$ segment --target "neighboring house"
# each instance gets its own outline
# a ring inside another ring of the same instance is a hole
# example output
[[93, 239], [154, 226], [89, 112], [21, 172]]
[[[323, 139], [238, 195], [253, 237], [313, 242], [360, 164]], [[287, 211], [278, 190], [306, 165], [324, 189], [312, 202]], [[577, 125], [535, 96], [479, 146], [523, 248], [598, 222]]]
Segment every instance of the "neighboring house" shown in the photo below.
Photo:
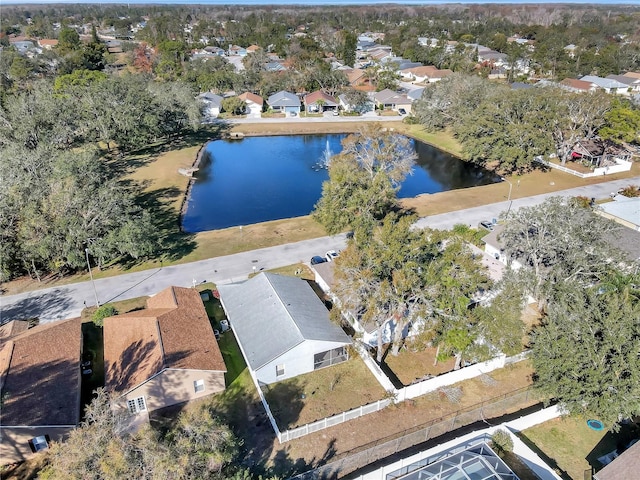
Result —
[[347, 112], [356, 112], [361, 114], [364, 113], [374, 111], [375, 105], [373, 101], [369, 101], [363, 105], [352, 105], [350, 104], [346, 94], [340, 94], [338, 97], [339, 104], [342, 109]]
[[588, 75], [580, 78], [580, 80], [594, 84], [598, 88], [603, 90], [607, 93], [616, 94], [626, 94], [628, 90], [628, 85], [627, 85], [615, 80], [592, 75]]
[[51, 50], [58, 45], [58, 40], [56, 39], [40, 39], [42, 40], [38, 40], [38, 45], [42, 48], [47, 50]]
[[[499, 237], [504, 229], [504, 225], [499, 224], [494, 226], [493, 230], [480, 240], [485, 243], [484, 251], [491, 256], [505, 265], [509, 265], [509, 259], [504, 250], [504, 246]], [[511, 268], [516, 270], [522, 267], [521, 263], [515, 260], [511, 260]]]
[[247, 55], [247, 51], [245, 48], [235, 45], [230, 45], [228, 51], [228, 55], [231, 56], [241, 56], [243, 57]]
[[105, 42], [108, 52], [114, 54], [123, 52], [122, 45], [122, 43], [118, 40], [106, 40]]
[[640, 442], [636, 442], [602, 469], [593, 475], [593, 480], [627, 480], [637, 478], [640, 471]]
[[[379, 332], [381, 331], [383, 345], [391, 342], [394, 336], [396, 322], [392, 319], [387, 320], [380, 329], [377, 324], [373, 321], [364, 322], [361, 317], [354, 312], [348, 311], [343, 311], [343, 313], [352, 326], [361, 336], [360, 338], [361, 342], [371, 347], [376, 347]], [[315, 281], [320, 287], [332, 300], [336, 305], [340, 305], [340, 298], [335, 295], [332, 291], [334, 284], [334, 276], [335, 262], [326, 262], [309, 266], [314, 271]], [[405, 326], [402, 333], [403, 338], [417, 334], [420, 330], [421, 326], [420, 320], [414, 324]]]
[[270, 384], [348, 360], [347, 348], [352, 342], [340, 327], [330, 321], [328, 310], [306, 280], [269, 273], [260, 274], [240, 284], [218, 285], [221, 300], [238, 343], [253, 377], [260, 384]]
[[640, 197], [629, 198], [622, 195], [615, 195], [612, 202], [605, 203], [598, 205], [595, 211], [602, 216], [613, 220], [633, 230], [640, 231]]
[[226, 54], [225, 50], [219, 47], [215, 46], [207, 46], [203, 49], [208, 53], [219, 56], [225, 56]]
[[279, 61], [274, 61], [276, 60], [268, 62], [265, 64], [265, 70], [269, 72], [278, 72], [285, 71], [288, 69]]
[[26, 54], [26, 53], [36, 49], [35, 45], [32, 41], [26, 40], [22, 41], [19, 41], [11, 42], [11, 46], [13, 46], [19, 54]]
[[247, 113], [246, 111], [248, 117], [257, 118], [261, 117], [264, 101], [260, 96], [250, 92], [245, 92], [237, 97], [242, 100], [246, 103], [247, 107]]
[[412, 101], [413, 102], [422, 98], [423, 93], [425, 89], [423, 88], [415, 88], [417, 89], [410, 90], [407, 94], [408, 99]]
[[170, 287], [148, 299], [146, 309], [106, 318], [104, 324], [105, 387], [125, 399], [131, 413], [147, 415], [151, 411], [202, 397], [225, 390], [226, 368], [200, 295], [197, 290], [190, 288]]
[[597, 139], [583, 140], [579, 141], [573, 146], [571, 154], [572, 158], [577, 159], [582, 159], [589, 162], [593, 167], [603, 167], [616, 165], [620, 161], [629, 162], [632, 156], [631, 152], [620, 146], [610, 141], [596, 138]]
[[290, 115], [295, 114], [299, 114], [300, 112], [301, 103], [298, 97], [292, 93], [284, 91], [280, 91], [270, 96], [267, 100], [268, 106], [275, 112], [281, 112]]
[[574, 79], [570, 78], [566, 78], [561, 81], [559, 85], [566, 90], [578, 93], [594, 91], [598, 88], [592, 83], [587, 81]]
[[406, 94], [402, 94], [389, 89], [385, 89], [373, 94], [373, 98], [380, 109], [389, 109], [397, 111], [402, 107], [408, 114], [411, 110], [412, 101], [408, 98]]
[[450, 69], [438, 69], [434, 66], [419, 66], [417, 67], [405, 69], [400, 72], [402, 78], [408, 81], [421, 84], [432, 83], [439, 81], [453, 73]]
[[24, 460], [33, 453], [48, 448], [50, 441], [61, 441], [78, 424], [80, 415], [80, 390], [82, 335], [80, 318], [39, 325], [27, 330], [27, 322], [13, 321], [0, 327], [0, 392], [2, 403], [0, 410], [0, 465]]
[[[640, 92], [640, 78], [635, 78], [630, 76], [624, 75], [608, 75], [605, 79], [616, 81], [621, 83], [627, 85], [628, 89], [627, 93], [636, 93]], [[623, 93], [622, 91], [618, 93]]]
[[577, 46], [573, 44], [570, 44], [566, 46], [565, 45], [564, 50], [570, 58], [574, 58], [578, 49], [578, 47]]
[[320, 90], [319, 90], [305, 96], [304, 100], [305, 108], [308, 112], [315, 112], [334, 111], [338, 109], [338, 101], [333, 97]]
[[220, 114], [221, 110], [221, 104], [223, 97], [219, 95], [214, 94], [210, 92], [200, 93], [197, 98], [200, 102], [202, 106], [201, 110], [204, 120], [215, 118]]
[[247, 54], [252, 53], [254, 53], [262, 49], [261, 48], [261, 47], [257, 45], [252, 45], [246, 48], [246, 52]]

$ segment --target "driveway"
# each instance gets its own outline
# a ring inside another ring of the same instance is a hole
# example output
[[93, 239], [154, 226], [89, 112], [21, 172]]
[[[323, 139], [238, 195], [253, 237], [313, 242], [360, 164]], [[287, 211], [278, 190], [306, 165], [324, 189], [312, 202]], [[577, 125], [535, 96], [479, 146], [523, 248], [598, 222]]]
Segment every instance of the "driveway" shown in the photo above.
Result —
[[[309, 260], [313, 255], [322, 255], [330, 249], [339, 250], [345, 248], [346, 240], [344, 235], [324, 237], [190, 263], [120, 275], [95, 281], [95, 291], [101, 304], [116, 300], [121, 300], [153, 294], [171, 285], [190, 287], [201, 282], [227, 283], [241, 281], [247, 278], [249, 274]], [[85, 305], [95, 305], [94, 289], [90, 281], [65, 286], [51, 288], [9, 296], [0, 296], [0, 324], [11, 320], [39, 317], [41, 323], [78, 316]], [[448, 230], [459, 223], [475, 226], [480, 220], [498, 218], [502, 212], [508, 210], [510, 201], [496, 203], [419, 219], [416, 223], [417, 228], [429, 227]], [[511, 206], [512, 211], [525, 206], [533, 206], [552, 196], [579, 196], [605, 198], [611, 193], [632, 184], [640, 184], [640, 176], [576, 188], [514, 200]]]

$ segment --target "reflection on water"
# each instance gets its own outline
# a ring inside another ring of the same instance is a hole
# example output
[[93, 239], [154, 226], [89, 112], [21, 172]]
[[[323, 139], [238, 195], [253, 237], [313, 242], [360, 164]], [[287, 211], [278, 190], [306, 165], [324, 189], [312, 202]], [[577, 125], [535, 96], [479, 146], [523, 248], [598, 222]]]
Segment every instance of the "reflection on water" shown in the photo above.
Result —
[[[328, 170], [317, 166], [327, 160], [327, 151], [337, 153], [341, 152], [341, 141], [346, 135], [308, 135], [257, 137], [249, 137], [242, 140], [219, 140], [210, 143], [203, 157], [189, 197], [187, 210], [182, 220], [184, 230], [188, 232], [204, 231], [305, 215], [309, 214], [321, 195], [323, 182], [328, 179]], [[421, 142], [413, 142], [419, 158], [412, 174], [403, 183], [399, 192], [401, 198], [413, 197], [422, 193], [432, 193], [487, 184], [497, 182], [499, 178], [486, 170], [465, 162]]]

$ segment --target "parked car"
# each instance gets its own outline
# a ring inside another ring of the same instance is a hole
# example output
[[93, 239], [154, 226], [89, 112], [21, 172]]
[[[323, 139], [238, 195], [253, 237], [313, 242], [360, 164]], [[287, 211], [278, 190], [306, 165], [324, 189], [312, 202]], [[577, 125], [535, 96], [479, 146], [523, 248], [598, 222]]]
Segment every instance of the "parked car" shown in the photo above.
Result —
[[310, 261], [310, 265], [314, 265], [327, 262], [327, 259], [323, 257], [319, 256], [313, 256]]
[[400, 115], [406, 115], [407, 112], [406, 111], [404, 108], [400, 108], [398, 111]]
[[483, 229], [488, 231], [492, 231], [494, 227], [494, 225], [492, 222], [488, 221], [481, 221], [480, 223], [479, 221], [478, 227], [479, 229]]
[[290, 111], [290, 116], [294, 117], [297, 116], [297, 112], [293, 111], [291, 113]]
[[331, 250], [327, 251], [325, 256], [326, 260], [330, 262], [336, 259], [339, 255], [335, 250]]
[[334, 110], [332, 114], [334, 116], [339, 116], [340, 114], [338, 110]]

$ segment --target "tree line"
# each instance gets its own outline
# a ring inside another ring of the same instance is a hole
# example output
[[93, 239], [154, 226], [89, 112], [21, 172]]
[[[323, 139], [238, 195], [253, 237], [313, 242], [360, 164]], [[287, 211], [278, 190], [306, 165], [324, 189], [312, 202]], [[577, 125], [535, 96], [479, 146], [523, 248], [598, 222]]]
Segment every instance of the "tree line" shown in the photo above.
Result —
[[429, 131], [448, 129], [461, 141], [465, 158], [481, 165], [492, 164], [504, 172], [524, 171], [534, 168], [534, 158], [554, 153], [564, 164], [570, 157], [572, 149], [578, 141], [598, 137], [611, 140], [618, 144], [640, 142], [640, 107], [628, 99], [617, 97], [598, 91], [590, 93], [573, 93], [551, 85], [522, 89], [512, 89], [507, 85], [494, 83], [476, 76], [455, 74], [425, 88], [421, 98], [415, 103], [414, 114], [419, 122]]
[[196, 128], [199, 121], [199, 110], [191, 90], [183, 84], [169, 82], [159, 83], [140, 75], [108, 76], [98, 72], [79, 70], [58, 78], [55, 83], [47, 81], [34, 82], [30, 89], [6, 97], [0, 112], [0, 150], [3, 160], [0, 164], [0, 278], [4, 281], [25, 273], [37, 276], [39, 272], [63, 272], [84, 267], [86, 248], [99, 265], [122, 256], [136, 258], [148, 256], [158, 251], [160, 240], [149, 212], [143, 210], [136, 199], [140, 186], [121, 178], [124, 171], [120, 155], [158, 140], [172, 138], [184, 131]]
[[[615, 245], [620, 226], [595, 214], [589, 205], [574, 199], [553, 197], [538, 205], [503, 214], [504, 230], [499, 236], [510, 266], [497, 284], [488, 278], [485, 269], [467, 246], [470, 241], [478, 240], [467, 226], [459, 225], [449, 232], [413, 228], [415, 216], [401, 209], [396, 197], [399, 183], [408, 173], [412, 152], [406, 140], [376, 127], [369, 127], [345, 139], [342, 154], [332, 157], [327, 181], [313, 215], [331, 234], [350, 229], [354, 232], [336, 264], [334, 292], [339, 300], [339, 310], [365, 324], [374, 324], [378, 329], [376, 355], [380, 363], [387, 348], [397, 356], [409, 327], [419, 332], [412, 341], [412, 348], [436, 346], [438, 359], [456, 356], [456, 363], [485, 360], [501, 352], [511, 355], [530, 347], [535, 370], [534, 385], [549, 398], [556, 398], [567, 411], [601, 419], [614, 429], [621, 420], [640, 414], [640, 383], [637, 378], [640, 365], [640, 279], [637, 259], [631, 262]], [[526, 328], [521, 316], [529, 298], [536, 300], [540, 319], [531, 331]], [[380, 331], [393, 324], [388, 347]], [[478, 302], [490, 290], [492, 299], [487, 302]]]

